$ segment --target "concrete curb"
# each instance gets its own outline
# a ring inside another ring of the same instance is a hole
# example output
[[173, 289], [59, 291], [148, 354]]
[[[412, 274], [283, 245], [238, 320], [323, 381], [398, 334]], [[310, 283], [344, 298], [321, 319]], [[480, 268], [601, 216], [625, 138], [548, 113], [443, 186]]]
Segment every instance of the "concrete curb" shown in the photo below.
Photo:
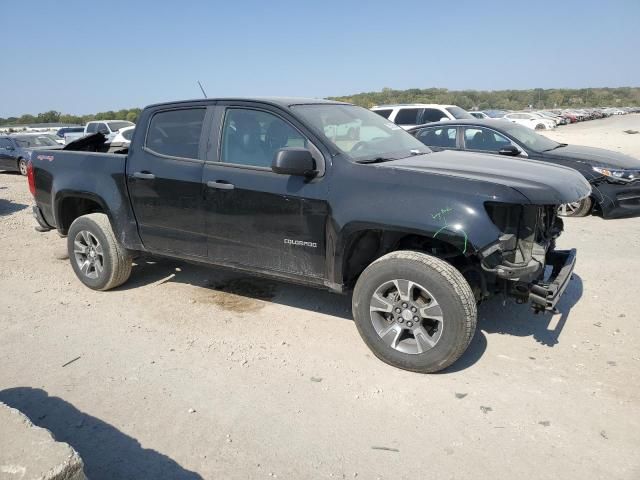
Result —
[[75, 450], [68, 443], [54, 441], [50, 431], [35, 425], [21, 412], [0, 402], [0, 480], [86, 480], [83, 469], [83, 461]]

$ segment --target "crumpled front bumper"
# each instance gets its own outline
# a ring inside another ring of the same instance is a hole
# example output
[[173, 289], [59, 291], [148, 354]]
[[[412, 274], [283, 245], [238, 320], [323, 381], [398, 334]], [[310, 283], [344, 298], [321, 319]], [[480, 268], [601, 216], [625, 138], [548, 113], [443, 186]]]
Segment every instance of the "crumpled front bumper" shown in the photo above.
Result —
[[553, 267], [549, 278], [543, 281], [535, 283], [531, 287], [529, 295], [529, 299], [535, 311], [555, 311], [556, 306], [567, 287], [571, 278], [576, 262], [577, 249], [569, 250], [558, 250], [548, 253], [546, 259], [546, 264]]

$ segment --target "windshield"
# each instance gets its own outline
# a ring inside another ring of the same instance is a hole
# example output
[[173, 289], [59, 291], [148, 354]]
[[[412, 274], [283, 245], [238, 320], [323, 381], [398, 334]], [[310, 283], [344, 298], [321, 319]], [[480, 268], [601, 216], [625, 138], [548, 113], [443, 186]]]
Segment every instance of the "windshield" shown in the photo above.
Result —
[[316, 132], [330, 141], [334, 146], [354, 160], [389, 159], [399, 159], [422, 153], [430, 153], [427, 147], [400, 127], [371, 111], [361, 107], [350, 105], [328, 104], [315, 104], [313, 105], [297, 105], [290, 107], [313, 127]]
[[456, 119], [473, 119], [474, 117], [462, 108], [455, 106], [451, 107], [446, 107], [446, 110]]
[[54, 140], [46, 135], [33, 135], [31, 136], [18, 136], [14, 137], [17, 143], [21, 147], [35, 147], [52, 146], [56, 146], [59, 144]]
[[499, 110], [487, 110], [483, 112], [488, 116], [492, 118], [502, 118], [507, 112]]
[[531, 150], [540, 152], [555, 148], [561, 145], [561, 144], [541, 135], [526, 127], [513, 123], [506, 124], [501, 127], [501, 128], [513, 137], [519, 142], [523, 144]]
[[112, 132], [116, 132], [121, 129], [126, 127], [133, 126], [135, 125], [131, 122], [125, 121], [113, 121], [111, 122], [107, 122], [109, 127]]

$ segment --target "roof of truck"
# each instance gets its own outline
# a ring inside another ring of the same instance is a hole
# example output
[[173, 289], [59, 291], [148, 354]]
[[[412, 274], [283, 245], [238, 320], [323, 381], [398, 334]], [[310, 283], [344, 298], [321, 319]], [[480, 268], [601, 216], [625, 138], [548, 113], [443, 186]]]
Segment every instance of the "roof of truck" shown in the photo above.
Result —
[[314, 104], [340, 104], [347, 105], [347, 103], [324, 99], [315, 98], [293, 97], [221, 97], [217, 98], [196, 99], [156, 103], [146, 107], [153, 107], [186, 103], [201, 103], [206, 104], [218, 101], [241, 101], [265, 103], [283, 107], [289, 107], [293, 105]]

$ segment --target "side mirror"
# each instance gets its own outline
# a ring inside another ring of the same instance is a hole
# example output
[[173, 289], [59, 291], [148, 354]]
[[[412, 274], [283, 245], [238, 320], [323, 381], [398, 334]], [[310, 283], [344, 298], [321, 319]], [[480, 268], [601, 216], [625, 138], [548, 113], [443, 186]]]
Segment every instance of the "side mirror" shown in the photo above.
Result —
[[289, 147], [280, 149], [275, 153], [272, 165], [272, 171], [279, 174], [301, 176], [312, 177], [317, 174], [315, 161], [312, 156], [311, 152], [306, 149]]
[[518, 156], [521, 152], [517, 147], [513, 145], [509, 145], [504, 147], [500, 149], [498, 153], [502, 155], [513, 156]]
[[439, 121], [447, 121], [450, 119], [447, 117], [441, 117]]

